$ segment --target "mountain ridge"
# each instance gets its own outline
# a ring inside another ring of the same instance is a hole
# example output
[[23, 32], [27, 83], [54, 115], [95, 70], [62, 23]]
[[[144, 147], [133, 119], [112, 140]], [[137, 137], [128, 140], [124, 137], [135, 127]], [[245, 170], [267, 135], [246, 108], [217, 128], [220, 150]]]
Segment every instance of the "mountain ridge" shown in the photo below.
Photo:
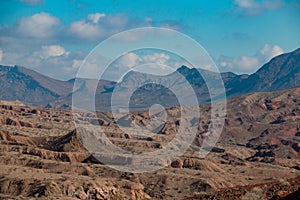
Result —
[[[249, 75], [245, 74], [238, 75], [232, 72], [224, 72], [220, 74], [202, 69], [189, 68], [185, 66], [181, 66], [174, 72], [162, 77], [157, 76], [161, 82], [165, 83], [170, 80], [173, 84], [178, 84], [179, 90], [183, 86], [182, 81], [177, 78], [173, 74], [180, 73], [188, 81], [194, 90], [198, 98], [200, 104], [210, 102], [208, 89], [205, 83], [204, 78], [208, 81], [214, 81], [221, 76], [226, 90], [227, 97], [230, 98], [244, 94], [255, 92], [270, 92], [295, 87], [300, 85], [300, 47], [292, 52], [282, 54], [273, 58], [254, 73]], [[80, 89], [83, 90], [88, 88], [90, 84], [97, 84], [97, 80], [81, 78], [76, 79], [80, 83], [78, 88], [73, 89], [75, 78], [65, 81], [55, 79], [39, 73], [33, 70], [24, 67], [18, 66], [13, 67], [0, 65], [0, 94], [2, 100], [20, 100], [27, 104], [43, 106], [50, 104], [55, 107], [59, 107], [63, 105], [71, 105], [72, 100], [71, 97], [73, 93]], [[144, 83], [142, 82], [152, 75], [131, 71], [124, 76], [120, 84], [113, 81], [105, 80], [101, 80], [98, 84], [96, 97], [100, 98], [104, 95], [104, 100], [109, 100], [112, 92], [116, 87], [121, 85], [125, 88], [130, 88], [133, 84]], [[157, 90], [156, 86], [152, 85], [153, 89], [149, 94], [149, 87], [145, 90], [140, 90], [141, 94], [137, 95], [138, 99], [134, 100], [139, 102], [142, 96], [145, 99], [149, 98], [150, 102], [156, 96], [165, 96], [166, 90]], [[159, 93], [153, 96], [155, 90]], [[99, 108], [104, 106], [100, 104]], [[140, 104], [144, 103], [141, 100]]]

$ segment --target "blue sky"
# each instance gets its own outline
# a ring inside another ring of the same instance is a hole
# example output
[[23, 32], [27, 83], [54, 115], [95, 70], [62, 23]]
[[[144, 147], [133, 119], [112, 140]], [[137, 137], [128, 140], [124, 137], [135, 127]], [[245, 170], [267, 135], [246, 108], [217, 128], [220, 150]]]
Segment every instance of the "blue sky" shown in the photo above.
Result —
[[[115, 33], [137, 27], [165, 27], [177, 30], [193, 38], [205, 48], [214, 60], [220, 71], [232, 71], [236, 73], [253, 73], [272, 57], [282, 53], [292, 51], [300, 47], [300, 3], [296, 0], [224, 0], [220, 1], [214, 0], [187, 0], [183, 1], [175, 0], [75, 0], [6, 0], [0, 2], [0, 63], [7, 65], [22, 65], [53, 77], [61, 79], [67, 79], [73, 77], [85, 57], [97, 44]], [[153, 56], [166, 62], [166, 56], [155, 54]], [[135, 55], [130, 54], [130, 59], [137, 59]]]

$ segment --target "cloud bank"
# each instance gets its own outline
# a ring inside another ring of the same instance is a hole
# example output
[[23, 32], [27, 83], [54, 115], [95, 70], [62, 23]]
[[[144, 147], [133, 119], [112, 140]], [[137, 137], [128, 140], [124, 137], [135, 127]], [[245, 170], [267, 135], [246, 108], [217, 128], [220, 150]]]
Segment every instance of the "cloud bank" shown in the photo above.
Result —
[[270, 59], [283, 53], [284, 53], [283, 49], [279, 46], [275, 45], [266, 44], [256, 52], [255, 55], [251, 56], [247, 56], [243, 55], [236, 58], [232, 58], [224, 56], [221, 56], [219, 60], [218, 61], [220, 70], [223, 71], [233, 71], [237, 73], [253, 73], [264, 64], [269, 61], [270, 61]]
[[249, 16], [257, 15], [262, 13], [268, 10], [272, 10], [277, 9], [286, 5], [286, 4], [284, 0], [234, 0], [234, 2], [236, 6], [236, 11], [239, 12], [244, 15]]

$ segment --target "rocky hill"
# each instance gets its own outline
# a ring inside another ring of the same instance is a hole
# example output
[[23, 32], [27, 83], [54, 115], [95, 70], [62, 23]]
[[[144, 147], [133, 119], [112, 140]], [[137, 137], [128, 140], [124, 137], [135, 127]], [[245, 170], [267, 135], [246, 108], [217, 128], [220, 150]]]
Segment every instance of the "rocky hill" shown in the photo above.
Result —
[[[138, 173], [121, 172], [104, 165], [89, 153], [82, 142], [80, 132], [75, 128], [71, 111], [67, 110], [32, 107], [3, 101], [0, 109], [0, 198], [7, 199], [21, 198], [26, 199], [221, 199], [288, 199], [299, 195], [300, 159], [300, 126], [300, 87], [270, 93], [255, 93], [234, 98], [228, 102], [228, 109], [224, 129], [217, 144], [204, 159], [199, 158], [199, 149], [202, 144], [202, 140], [207, 133], [210, 121], [210, 110], [209, 105], [200, 106], [201, 118], [200, 124], [196, 124], [198, 132], [195, 140], [185, 154], [166, 164], [164, 168], [154, 172]], [[180, 115], [180, 109], [175, 107], [167, 110], [168, 115], [172, 116], [166, 123], [153, 134], [146, 137], [136, 137], [134, 132], [126, 133], [118, 128], [115, 120], [109, 112], [98, 113], [98, 117], [87, 117], [88, 122], [101, 125], [110, 141], [119, 147], [136, 153], [155, 151], [161, 149], [169, 143], [177, 132], [179, 124], [177, 119]], [[133, 111], [127, 118], [131, 118], [129, 126], [147, 126], [151, 117], [148, 112], [141, 112]]]

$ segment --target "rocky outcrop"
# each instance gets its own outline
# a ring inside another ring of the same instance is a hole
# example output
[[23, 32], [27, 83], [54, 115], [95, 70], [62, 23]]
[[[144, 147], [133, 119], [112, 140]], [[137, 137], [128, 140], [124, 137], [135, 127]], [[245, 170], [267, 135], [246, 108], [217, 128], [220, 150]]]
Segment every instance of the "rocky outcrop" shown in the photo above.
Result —
[[33, 123], [22, 121], [12, 118], [8, 118], [10, 117], [6, 118], [0, 117], [0, 124], [3, 125], [8, 125], [12, 126], [23, 127], [33, 128], [36, 126]]
[[65, 180], [52, 180], [44, 181], [36, 179], [20, 179], [1, 179], [0, 182], [1, 193], [3, 194], [15, 196], [21, 196], [29, 198], [37, 197], [42, 198], [60, 198], [65, 197], [64, 199], [70, 198], [79, 199], [93, 199], [98, 200], [121, 199], [129, 199], [135, 200], [142, 199], [146, 199], [151, 198], [143, 192], [144, 187], [140, 184], [127, 182], [120, 182], [119, 185], [113, 184], [100, 179], [93, 181], [91, 180], [87, 181], [70, 178], [65, 178]]
[[201, 194], [193, 196], [194, 197], [184, 198], [184, 200], [193, 200], [200, 199], [207, 200], [211, 199], [220, 200], [227, 199], [225, 200], [248, 199], [279, 199], [290, 200], [295, 199], [295, 200], [299, 199], [299, 188], [300, 178], [296, 178], [294, 179], [290, 179], [286, 181], [265, 183], [245, 186], [235, 187], [222, 189], [218, 191], [215, 191], [211, 194]]
[[229, 153], [227, 153], [221, 156], [224, 159], [220, 162], [223, 164], [227, 164], [235, 166], [241, 165], [245, 165], [245, 161], [242, 159]]
[[41, 111], [37, 109], [34, 109], [30, 112], [37, 115], [40, 115], [41, 113]]
[[18, 120], [16, 120], [11, 118], [7, 118], [5, 124], [8, 125], [15, 126], [19, 126], [20, 128], [21, 124]]
[[175, 122], [166, 122], [163, 127], [159, 133], [161, 134], [165, 134], [169, 135], [176, 134], [178, 129], [177, 124], [176, 126]]
[[275, 154], [272, 150], [266, 151], [265, 150], [261, 151], [260, 150], [256, 152], [255, 155], [252, 156], [247, 158], [246, 160], [249, 161], [254, 162], [258, 162], [271, 163], [275, 161]]
[[53, 138], [49, 141], [47, 143], [43, 144], [44, 148], [46, 148], [50, 150], [62, 152], [74, 152], [74, 151], [78, 152], [82, 151], [86, 151], [82, 142], [80, 138], [80, 136], [77, 130], [76, 129], [63, 136], [59, 137]]

